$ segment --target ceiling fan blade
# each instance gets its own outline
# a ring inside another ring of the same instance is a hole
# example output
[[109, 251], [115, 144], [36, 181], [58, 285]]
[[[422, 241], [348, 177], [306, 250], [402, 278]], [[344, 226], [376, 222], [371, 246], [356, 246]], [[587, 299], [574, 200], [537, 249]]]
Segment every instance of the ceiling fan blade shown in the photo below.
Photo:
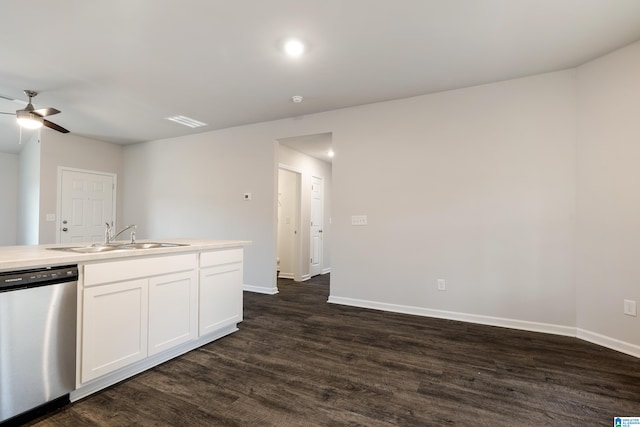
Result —
[[43, 125], [54, 130], [58, 131], [62, 133], [69, 133], [70, 131], [56, 124], [45, 119], [44, 118]]
[[0, 114], [13, 115], [15, 115], [15, 113], [1, 112], [0, 113]]
[[32, 111], [35, 113], [43, 117], [50, 116], [62, 112], [54, 108], [42, 108], [44, 109], [39, 109]]

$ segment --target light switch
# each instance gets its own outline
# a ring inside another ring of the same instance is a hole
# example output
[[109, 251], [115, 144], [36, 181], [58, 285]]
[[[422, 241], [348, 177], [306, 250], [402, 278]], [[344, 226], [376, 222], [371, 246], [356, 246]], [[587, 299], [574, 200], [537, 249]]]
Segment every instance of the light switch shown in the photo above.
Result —
[[636, 304], [636, 300], [624, 300], [624, 314], [626, 315], [633, 316], [637, 316]]
[[367, 219], [367, 215], [352, 215], [351, 220], [351, 225], [354, 226], [364, 226], [368, 225]]

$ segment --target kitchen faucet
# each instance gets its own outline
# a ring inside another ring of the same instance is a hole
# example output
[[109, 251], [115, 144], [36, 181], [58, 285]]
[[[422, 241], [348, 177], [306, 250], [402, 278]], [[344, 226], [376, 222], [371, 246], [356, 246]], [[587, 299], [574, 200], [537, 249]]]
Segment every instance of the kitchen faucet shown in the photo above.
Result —
[[[129, 225], [115, 234], [113, 234], [113, 224], [106, 223], [105, 236], [104, 240], [104, 244], [107, 245], [115, 241], [118, 236], [124, 232], [130, 229], [134, 229], [137, 227], [135, 224]], [[135, 243], [135, 231], [131, 231], [131, 243]]]

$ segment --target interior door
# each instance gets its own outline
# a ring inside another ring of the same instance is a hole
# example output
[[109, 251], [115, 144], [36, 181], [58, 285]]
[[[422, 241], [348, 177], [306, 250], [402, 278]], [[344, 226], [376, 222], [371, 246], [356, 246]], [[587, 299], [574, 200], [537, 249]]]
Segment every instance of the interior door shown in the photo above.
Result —
[[310, 276], [312, 277], [321, 274], [322, 270], [322, 264], [323, 242], [322, 236], [323, 212], [323, 183], [322, 178], [311, 176], [311, 205], [310, 214], [311, 218], [310, 235]]
[[280, 168], [278, 182], [278, 195], [277, 254], [279, 261], [279, 277], [288, 279], [301, 280], [301, 268], [303, 257], [300, 252], [300, 236], [303, 234], [298, 232], [300, 228], [300, 204], [301, 190], [300, 186], [301, 178], [301, 174], [287, 169]]
[[103, 242], [106, 222], [113, 223], [114, 216], [115, 175], [96, 172], [75, 171], [62, 169], [61, 173], [60, 190], [59, 237], [58, 241], [63, 243]]

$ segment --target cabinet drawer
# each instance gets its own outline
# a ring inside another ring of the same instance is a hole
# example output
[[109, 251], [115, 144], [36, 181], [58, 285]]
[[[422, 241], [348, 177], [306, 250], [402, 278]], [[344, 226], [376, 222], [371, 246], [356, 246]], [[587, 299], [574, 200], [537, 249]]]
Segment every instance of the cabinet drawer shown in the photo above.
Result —
[[233, 263], [238, 263], [243, 261], [243, 249], [232, 249], [212, 251], [208, 252], [204, 252], [200, 254], [200, 268]]
[[162, 256], [154, 256], [146, 258], [131, 259], [119, 261], [111, 261], [102, 263], [88, 264], [84, 266], [84, 286], [87, 287], [100, 284], [132, 279], [136, 278], [147, 277], [195, 269], [197, 260], [195, 252], [189, 254]]

